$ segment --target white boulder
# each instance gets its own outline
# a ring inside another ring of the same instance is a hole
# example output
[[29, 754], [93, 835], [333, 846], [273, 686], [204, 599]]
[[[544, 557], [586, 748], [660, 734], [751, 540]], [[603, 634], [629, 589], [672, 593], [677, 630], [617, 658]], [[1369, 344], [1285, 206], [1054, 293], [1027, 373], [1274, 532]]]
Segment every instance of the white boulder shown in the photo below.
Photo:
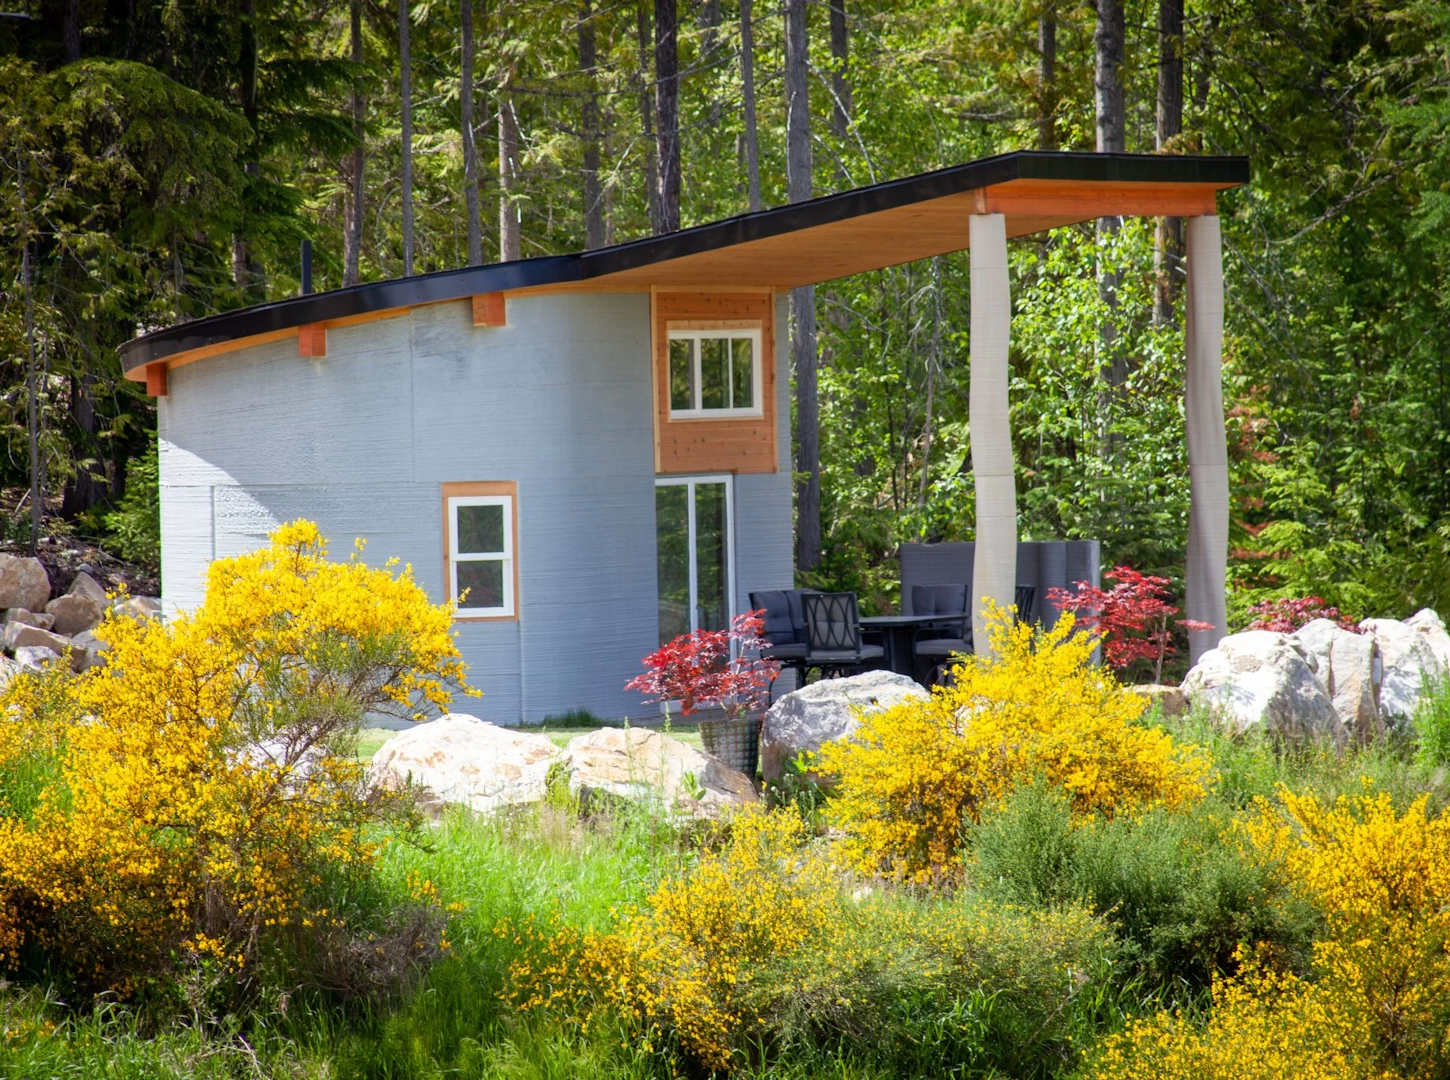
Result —
[[50, 597], [51, 587], [48, 575], [43, 565], [38, 559], [0, 553], [0, 608], [22, 608], [32, 612], [43, 611]]
[[88, 573], [83, 570], [76, 574], [70, 587], [67, 591], [67, 595], [83, 596], [95, 601], [104, 608], [110, 601], [104, 588]]
[[15, 622], [6, 625], [0, 639], [0, 643], [7, 652], [15, 653], [19, 648], [32, 646], [48, 648], [58, 654], [64, 652], [70, 643], [67, 637], [25, 623]]
[[1189, 671], [1182, 688], [1191, 705], [1203, 702], [1216, 709], [1239, 733], [1258, 728], [1291, 739], [1328, 738], [1342, 745], [1349, 734], [1324, 686], [1315, 675], [1316, 660], [1293, 637], [1269, 631], [1256, 630], [1226, 636]]
[[71, 659], [73, 670], [78, 673], [101, 664], [103, 653], [109, 649], [109, 645], [105, 644], [92, 631], [84, 631], [71, 637]]
[[48, 614], [32, 612], [22, 608], [11, 608], [5, 612], [3, 623], [7, 625], [11, 623], [22, 623], [48, 630], [54, 626], [54, 617]]
[[762, 774], [767, 781], [779, 780], [789, 762], [800, 752], [816, 753], [825, 743], [852, 735], [859, 723], [859, 711], [867, 709], [884, 710], [907, 700], [929, 698], [928, 691], [907, 676], [880, 670], [837, 679], [824, 679], [783, 696], [770, 707], [762, 727], [760, 753]]
[[47, 666], [60, 658], [60, 654], [53, 649], [43, 646], [21, 646], [15, 650], [14, 661], [19, 670], [37, 669]]
[[660, 801], [666, 809], [698, 816], [714, 816], [756, 801], [757, 795], [750, 779], [721, 761], [657, 730], [642, 728], [605, 728], [572, 739], [568, 745], [566, 759], [570, 774], [570, 790], [584, 798], [600, 792], [627, 799]]
[[1317, 677], [1329, 696], [1342, 722], [1360, 741], [1370, 741], [1383, 731], [1379, 706], [1379, 686], [1382, 674], [1378, 647], [1372, 635], [1347, 630], [1330, 619], [1314, 619], [1292, 635], [1304, 651], [1314, 657]]
[[1440, 616], [1430, 609], [1423, 609], [1404, 621], [1374, 618], [1364, 620], [1359, 624], [1375, 641], [1383, 660], [1383, 679], [1380, 691], [1380, 710], [1386, 726], [1405, 726], [1414, 715], [1426, 679], [1442, 679], [1450, 675], [1450, 637]]
[[157, 598], [146, 596], [127, 596], [116, 599], [111, 605], [113, 612], [118, 616], [128, 617], [141, 621], [159, 617], [161, 613], [161, 601]]
[[46, 613], [54, 619], [52, 629], [58, 634], [69, 635], [92, 629], [100, 623], [105, 613], [105, 604], [88, 595], [69, 593], [51, 600], [46, 606]]
[[388, 740], [373, 756], [371, 767], [374, 783], [387, 790], [399, 790], [410, 781], [431, 793], [423, 796], [423, 804], [439, 810], [441, 803], [458, 803], [484, 814], [504, 806], [541, 800], [544, 796], [550, 767], [561, 758], [561, 752], [547, 736], [505, 729], [467, 714], [449, 714], [404, 730]]

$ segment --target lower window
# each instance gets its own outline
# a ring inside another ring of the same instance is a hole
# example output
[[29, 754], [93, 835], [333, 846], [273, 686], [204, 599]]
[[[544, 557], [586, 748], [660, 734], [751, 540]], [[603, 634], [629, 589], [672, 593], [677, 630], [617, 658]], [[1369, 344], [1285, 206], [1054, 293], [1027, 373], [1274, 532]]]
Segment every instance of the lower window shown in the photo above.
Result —
[[728, 628], [732, 613], [731, 599], [734, 575], [730, 476], [656, 479], [656, 514], [659, 612], [659, 639], [661, 644], [697, 630], [716, 630]]
[[459, 602], [456, 613], [459, 618], [516, 618], [517, 565], [515, 504], [517, 487], [511, 481], [443, 484], [445, 519], [445, 577], [449, 597]]

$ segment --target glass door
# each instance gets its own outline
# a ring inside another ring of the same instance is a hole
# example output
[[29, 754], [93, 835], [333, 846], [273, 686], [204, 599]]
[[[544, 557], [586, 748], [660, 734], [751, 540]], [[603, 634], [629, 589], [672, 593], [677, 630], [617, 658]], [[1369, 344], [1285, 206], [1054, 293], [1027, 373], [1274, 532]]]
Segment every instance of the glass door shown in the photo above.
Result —
[[727, 629], [732, 615], [733, 569], [733, 531], [730, 476], [657, 479], [656, 512], [660, 643], [664, 644], [679, 635], [701, 630]]

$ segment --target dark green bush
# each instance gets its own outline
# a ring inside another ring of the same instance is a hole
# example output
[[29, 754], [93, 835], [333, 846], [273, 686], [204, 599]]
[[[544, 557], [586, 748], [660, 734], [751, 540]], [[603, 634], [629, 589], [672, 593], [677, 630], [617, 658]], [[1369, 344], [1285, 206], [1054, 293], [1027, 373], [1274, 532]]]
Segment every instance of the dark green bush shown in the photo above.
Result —
[[1450, 677], [1432, 679], [1427, 676], [1413, 721], [1413, 725], [1417, 738], [1416, 763], [1427, 769], [1440, 769], [1450, 765]]
[[1077, 902], [1108, 920], [1124, 943], [1126, 959], [1151, 986], [1197, 990], [1209, 984], [1215, 972], [1232, 969], [1238, 944], [1265, 942], [1293, 955], [1306, 953], [1314, 921], [1309, 909], [1291, 899], [1275, 881], [1271, 871], [1248, 858], [1229, 835], [1229, 809], [1214, 798], [1188, 810], [1150, 812], [1138, 817], [1100, 818], [1074, 824], [1062, 791], [1039, 784], [1014, 793], [970, 831], [970, 872], [981, 891], [1007, 902], [1050, 907]]

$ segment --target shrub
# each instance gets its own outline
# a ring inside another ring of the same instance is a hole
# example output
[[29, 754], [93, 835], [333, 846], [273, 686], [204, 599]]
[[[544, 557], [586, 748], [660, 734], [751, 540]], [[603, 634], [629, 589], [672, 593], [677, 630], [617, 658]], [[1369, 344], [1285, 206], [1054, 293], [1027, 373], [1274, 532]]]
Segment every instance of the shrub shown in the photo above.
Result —
[[1388, 794], [1339, 799], [1331, 806], [1285, 791], [1276, 805], [1264, 800], [1243, 829], [1259, 855], [1270, 863], [1289, 886], [1313, 902], [1325, 917], [1327, 933], [1314, 947], [1313, 982], [1277, 972], [1260, 956], [1240, 978], [1224, 980], [1215, 988], [1214, 1005], [1206, 1021], [1198, 1024], [1182, 1014], [1158, 1014], [1105, 1041], [1091, 1073], [1103, 1077], [1300, 1076], [1366, 1076], [1441, 1077], [1450, 1069], [1445, 1036], [1450, 1017], [1450, 849], [1450, 817], [1428, 817], [1423, 796], [1399, 816]]
[[519, 946], [505, 996], [522, 1013], [571, 1017], [588, 1026], [625, 1021], [644, 1045], [673, 1048], [683, 1060], [703, 1070], [731, 1072], [755, 1063], [772, 1051], [844, 1050], [862, 1058], [927, 1069], [927, 1075], [964, 1065], [1019, 1075], [1039, 1074], [1071, 1057], [1070, 1029], [1077, 1010], [1106, 976], [1113, 946], [1104, 925], [1078, 908], [1044, 914], [949, 901], [915, 902], [887, 894], [849, 896], [821, 850], [806, 845], [807, 829], [792, 812], [751, 813], [736, 818], [732, 839], [721, 852], [705, 855], [694, 869], [665, 881], [641, 909], [626, 912], [612, 931], [578, 930], [562, 923], [501, 925], [496, 932]]
[[1104, 590], [1087, 582], [1078, 582], [1074, 591], [1053, 587], [1047, 597], [1063, 611], [1073, 613], [1085, 628], [1101, 631], [1105, 655], [1110, 666], [1125, 672], [1139, 661], [1152, 665], [1152, 682], [1161, 683], [1164, 662], [1178, 653], [1171, 640], [1174, 628], [1193, 630], [1213, 629], [1210, 624], [1188, 619], [1170, 621], [1180, 610], [1167, 602], [1169, 581], [1165, 578], [1145, 574], [1121, 564], [1103, 576], [1118, 583], [1110, 590]]
[[1329, 605], [1319, 596], [1284, 597], [1262, 601], [1250, 608], [1250, 613], [1253, 617], [1247, 628], [1251, 630], [1265, 630], [1291, 634], [1318, 618], [1332, 620], [1342, 628], [1357, 633], [1361, 632], [1354, 621], [1342, 615], [1338, 608]]
[[1112, 814], [1158, 805], [1179, 806], [1203, 795], [1207, 760], [1194, 748], [1177, 745], [1167, 733], [1135, 724], [1145, 708], [1143, 698], [1121, 687], [1110, 674], [1090, 663], [1097, 636], [1075, 631], [1072, 616], [1064, 615], [1050, 632], [1010, 623], [999, 611], [991, 622], [993, 657], [969, 656], [953, 669], [953, 685], [935, 688], [929, 700], [912, 700], [883, 711], [864, 714], [852, 738], [825, 745], [821, 753], [821, 768], [839, 779], [829, 810], [848, 834], [846, 852], [858, 868], [920, 882], [960, 870], [956, 857], [962, 827], [1010, 790], [1039, 776], [1065, 790], [1076, 814]]
[[1421, 766], [1432, 769], [1450, 766], [1450, 675], [1435, 679], [1426, 675], [1413, 720], [1417, 740], [1416, 760]]
[[107, 546], [112, 547], [122, 558], [154, 568], [159, 566], [161, 545], [159, 491], [159, 468], [157, 444], [154, 435], [146, 454], [132, 460], [127, 466], [124, 492], [115, 510], [104, 515], [104, 524], [108, 533]]
[[642, 660], [647, 672], [629, 681], [625, 688], [647, 694], [652, 702], [680, 702], [683, 715], [689, 716], [701, 708], [719, 707], [731, 718], [747, 718], [763, 713], [768, 701], [769, 687], [780, 671], [781, 663], [763, 656], [768, 643], [763, 636], [763, 610], [734, 616], [729, 630], [699, 630], [676, 638]]
[[[410, 825], [405, 799], [370, 793], [355, 750], [364, 714], [445, 706], [465, 671], [452, 639], [450, 610], [432, 605], [408, 573], [328, 561], [315, 525], [298, 522], [279, 527], [265, 550], [212, 564], [205, 604], [166, 622], [109, 618], [96, 632], [109, 645], [105, 664], [77, 678], [61, 672], [15, 678], [0, 702], [0, 766], [16, 776], [50, 756], [54, 776], [33, 798], [0, 804], [0, 892], [11, 907], [1, 947], [12, 962], [23, 934], [62, 970], [83, 981], [128, 991], [148, 976], [201, 967], [220, 979], [264, 961], [284, 963], [301, 938], [318, 947], [358, 929], [347, 904], [369, 893], [368, 875], [386, 838], [372, 830], [378, 824]], [[439, 936], [402, 911], [398, 929], [417, 945], [409, 956], [425, 956]], [[366, 983], [354, 964], [327, 947], [327, 954]], [[429, 885], [418, 884], [416, 900], [429, 908]], [[396, 964], [387, 947], [373, 942], [386, 965]]]
[[1272, 871], [1224, 836], [1231, 828], [1231, 809], [1216, 799], [1203, 800], [1188, 810], [1155, 810], [1116, 818], [1075, 818], [1062, 791], [1039, 783], [1010, 794], [968, 833], [968, 871], [981, 890], [1010, 903], [1040, 905], [1079, 904], [1105, 918], [1126, 944], [1125, 957], [1154, 988], [1206, 988], [1216, 973], [1234, 969], [1238, 946], [1266, 942], [1285, 955], [1306, 955], [1315, 923], [1311, 911], [1291, 899]]

